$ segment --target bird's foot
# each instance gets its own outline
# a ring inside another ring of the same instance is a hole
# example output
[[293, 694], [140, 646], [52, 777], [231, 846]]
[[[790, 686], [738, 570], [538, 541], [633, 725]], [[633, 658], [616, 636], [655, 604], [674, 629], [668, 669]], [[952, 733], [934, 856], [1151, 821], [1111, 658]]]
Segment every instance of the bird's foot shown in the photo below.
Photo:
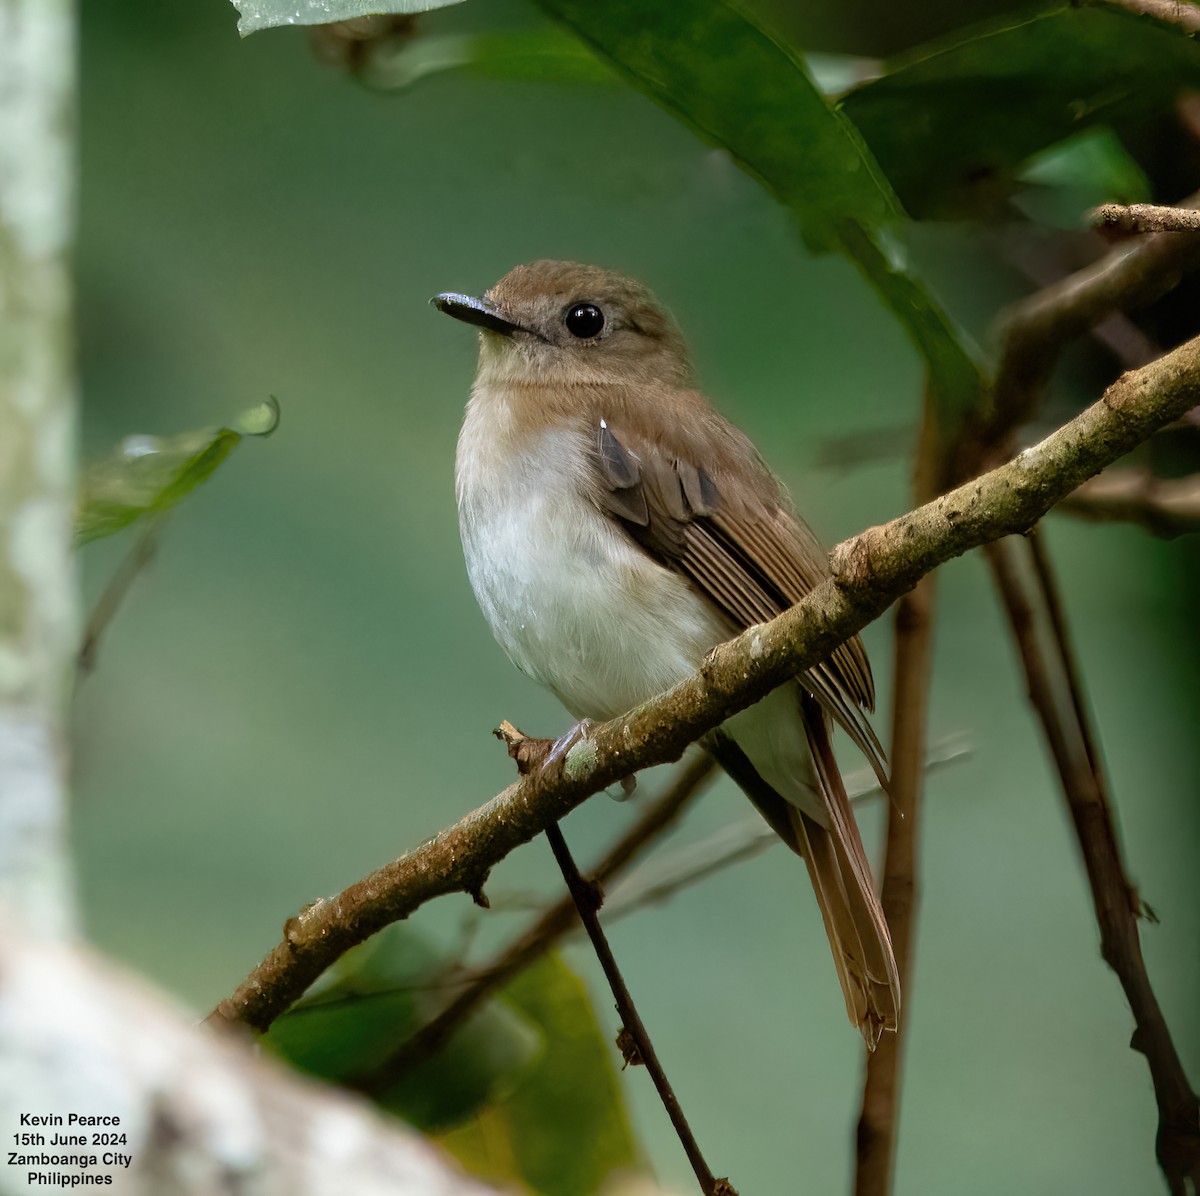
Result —
[[596, 725], [594, 721], [588, 718], [584, 718], [553, 742], [542, 764], [543, 770], [555, 766], [560, 767], [564, 765], [571, 750], [578, 744], [586, 740], [590, 732]]
[[572, 748], [586, 740], [595, 723], [590, 719], [584, 718], [556, 740], [529, 737], [506, 720], [493, 733], [506, 743], [509, 755], [514, 760], [521, 775], [563, 766]]
[[[516, 762], [519, 773], [524, 776], [537, 771], [564, 767], [571, 750], [588, 739], [589, 734], [596, 724], [592, 719], [584, 718], [556, 740], [529, 737], [505, 719], [493, 733], [505, 743], [510, 757]], [[611, 786], [604, 791], [616, 801], [625, 801], [633, 796], [637, 787], [637, 778], [631, 775], [621, 779], [616, 790]]]

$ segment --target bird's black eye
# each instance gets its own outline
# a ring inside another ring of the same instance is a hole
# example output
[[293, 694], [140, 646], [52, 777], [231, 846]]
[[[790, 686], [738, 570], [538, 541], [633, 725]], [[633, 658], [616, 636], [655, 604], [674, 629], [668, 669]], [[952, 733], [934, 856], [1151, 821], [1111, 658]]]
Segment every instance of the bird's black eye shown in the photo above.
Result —
[[605, 324], [605, 316], [600, 308], [590, 303], [577, 303], [570, 308], [564, 318], [565, 327], [574, 336], [581, 339], [593, 338], [601, 332]]

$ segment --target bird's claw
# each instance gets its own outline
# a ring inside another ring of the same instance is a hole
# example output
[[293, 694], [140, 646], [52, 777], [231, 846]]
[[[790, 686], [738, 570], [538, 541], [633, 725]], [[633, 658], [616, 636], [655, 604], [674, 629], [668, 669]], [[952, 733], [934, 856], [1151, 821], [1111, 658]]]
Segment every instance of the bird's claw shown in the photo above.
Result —
[[578, 743], [586, 739], [596, 723], [588, 718], [584, 718], [553, 742], [540, 767], [544, 770], [556, 766], [561, 767], [570, 751]]

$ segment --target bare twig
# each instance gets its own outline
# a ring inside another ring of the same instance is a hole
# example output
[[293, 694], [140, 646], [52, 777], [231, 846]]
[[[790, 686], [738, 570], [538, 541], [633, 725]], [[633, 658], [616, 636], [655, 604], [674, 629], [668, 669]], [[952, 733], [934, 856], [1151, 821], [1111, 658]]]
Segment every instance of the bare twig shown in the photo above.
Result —
[[1089, 222], [1104, 232], [1133, 235], [1170, 232], [1200, 231], [1200, 210], [1143, 203], [1124, 205], [1110, 203], [1097, 207], [1088, 213]]
[[97, 663], [100, 639], [109, 626], [138, 576], [154, 556], [157, 549], [157, 537], [162, 521], [162, 516], [151, 516], [146, 519], [134, 542], [96, 603], [86, 625], [78, 656], [78, 671], [81, 679], [95, 669]]
[[1200, 475], [1196, 474], [1176, 479], [1159, 478], [1146, 469], [1109, 469], [1086, 482], [1060, 504], [1060, 510], [1087, 520], [1099, 522], [1121, 521], [1139, 525], [1158, 537], [1169, 538], [1200, 532]]
[[921, 749], [925, 733], [931, 667], [935, 577], [931, 574], [899, 602], [896, 610], [895, 683], [893, 711], [891, 794], [881, 898], [899, 970], [904, 1006], [896, 1035], [884, 1035], [875, 1051], [867, 1055], [860, 1114], [857, 1128], [855, 1196], [884, 1196], [891, 1191], [898, 1129], [901, 1063], [913, 1001], [913, 965], [916, 913], [920, 895], [920, 874], [918, 844], [923, 777]]
[[[457, 989], [454, 996], [377, 1068], [381, 1079], [394, 1080], [435, 1053], [459, 1024], [492, 995], [578, 927], [573, 900], [568, 896], [543, 911], [527, 930], [489, 962], [451, 980], [440, 980], [432, 987]], [[606, 894], [605, 909], [609, 924], [649, 905], [667, 900], [670, 896], [734, 864], [782, 843], [780, 837], [755, 813], [682, 850], [654, 855], [646, 864], [621, 878]], [[685, 766], [675, 781], [587, 876], [598, 884], [620, 874], [628, 864], [673, 823], [711, 777], [717, 766], [710, 756], [699, 755]], [[960, 739], [942, 743], [925, 758], [927, 773], [964, 757], [969, 750]], [[847, 777], [847, 787], [853, 801], [883, 793], [872, 771], [862, 769], [857, 780]]]
[[599, 887], [584, 880], [578, 871], [559, 827], [556, 822], [547, 828], [546, 835], [578, 912], [610, 987], [622, 1024], [622, 1032], [618, 1037], [627, 1064], [644, 1065], [649, 1073], [705, 1196], [738, 1196], [727, 1178], [715, 1178], [707, 1164], [663, 1068], [618, 967], [597, 916], [602, 899]]
[[[574, 900], [569, 895], [543, 912], [524, 934], [502, 952], [493, 962], [467, 976], [466, 986], [449, 1001], [444, 1008], [406, 1040], [377, 1068], [381, 1075], [392, 1081], [435, 1053], [463, 1020], [491, 995], [538, 958], [577, 924]], [[590, 882], [600, 884], [624, 868], [645, 847], [671, 825], [712, 776], [717, 766], [710, 756], [700, 755], [686, 764], [673, 783], [614, 846], [591, 872]]]
[[[936, 574], [929, 574], [896, 604], [890, 788], [886, 850], [881, 896], [905, 1000], [896, 1034], [883, 1036], [876, 1050], [867, 1055], [856, 1146], [855, 1196], [886, 1196], [891, 1191], [899, 1116], [901, 1064], [913, 999], [912, 977], [920, 878], [919, 836], [932, 656]], [[917, 455], [914, 497], [924, 502], [942, 489], [947, 470], [946, 449], [938, 430], [935, 410], [927, 394]]]
[[597, 726], [568, 752], [560, 765], [525, 777], [454, 826], [327, 901], [317, 902], [287, 923], [284, 939], [211, 1016], [264, 1030], [333, 960], [389, 923], [406, 917], [430, 899], [451, 892], [480, 893], [491, 866], [593, 794], [642, 768], [679, 757], [687, 745], [784, 682], [812, 667], [941, 563], [1003, 535], [1029, 529], [1054, 503], [1193, 406], [1200, 379], [1200, 338], [1113, 383], [1101, 400], [1010, 462], [885, 525], [872, 528], [833, 549], [830, 577], [772, 622], [755, 626], [710, 653], [699, 673], [622, 717]]
[[[1185, 274], [1200, 267], [1200, 235], [1175, 236], [1159, 234], [1115, 248], [1097, 262], [1041, 290], [1011, 308], [1002, 321], [1002, 350], [994, 382], [991, 410], [974, 435], [974, 449], [967, 446], [960, 466], [966, 475], [1004, 455], [1012, 431], [1032, 415], [1063, 347], [1112, 313], [1146, 305], [1171, 290]], [[1184, 200], [1180, 208], [1200, 207], [1200, 192]]]
[[1061, 780], [1085, 864], [1099, 926], [1102, 956], [1119, 977], [1137, 1027], [1131, 1046], [1145, 1055], [1149, 1064], [1159, 1112], [1157, 1156], [1173, 1196], [1184, 1196], [1189, 1181], [1195, 1191], [1200, 1187], [1200, 1103], [1191, 1088], [1149, 980], [1141, 950], [1137, 921], [1142, 909], [1136, 891], [1126, 874], [1112, 811], [1109, 804], [1063, 624], [1056, 595], [1046, 573], [1051, 620], [1063, 630], [1054, 649], [1045, 652], [1030, 589], [1015, 569], [1007, 543], [997, 542], [985, 549], [1018, 647], [1033, 704], [1042, 725]]

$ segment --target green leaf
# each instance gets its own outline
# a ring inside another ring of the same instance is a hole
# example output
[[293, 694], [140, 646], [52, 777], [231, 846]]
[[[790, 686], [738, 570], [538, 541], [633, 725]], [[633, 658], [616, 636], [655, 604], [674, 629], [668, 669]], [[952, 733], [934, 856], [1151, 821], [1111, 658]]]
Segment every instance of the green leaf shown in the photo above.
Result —
[[[352, 1086], [358, 1077], [370, 1074], [440, 1006], [454, 968], [410, 926], [394, 925], [346, 955], [321, 980], [318, 987], [273, 1024], [263, 1041], [270, 1049], [307, 1073]], [[422, 1062], [374, 1097], [378, 1104], [429, 1133], [464, 1121], [511, 1083], [541, 1050], [541, 1037], [528, 1020], [504, 1003], [492, 1001], [466, 1020], [437, 1054]]]
[[835, 112], [811, 80], [801, 58], [723, 0], [612, 0], [600, 5], [588, 0], [538, 0], [538, 5], [573, 29], [583, 40], [608, 57], [641, 88], [691, 126], [701, 137], [723, 147], [745, 168], [800, 214], [810, 235], [825, 241], [847, 216], [872, 227], [900, 221], [901, 208], [853, 125]]
[[110, 458], [86, 467], [82, 475], [76, 513], [76, 539], [81, 545], [121, 530], [145, 515], [165, 513], [210, 476], [244, 436], [267, 436], [278, 426], [280, 411], [274, 398], [244, 413], [228, 427], [185, 433], [168, 439], [141, 435], [126, 438]]
[[923, 46], [886, 65], [885, 75], [847, 93], [840, 109], [857, 125], [908, 210], [917, 217], [956, 216], [977, 206], [980, 193], [1007, 192], [1016, 171], [1030, 156], [1092, 126], [1132, 118], [1167, 105], [1184, 87], [1200, 85], [1200, 45], [1177, 27], [1114, 5], [1067, 6], [979, 24], [955, 36]]
[[578, 84], [613, 83], [615, 74], [575, 38], [555, 28], [500, 30], [482, 34], [453, 34], [399, 38], [372, 46], [359, 76], [370, 85], [390, 89], [407, 88], [429, 76], [451, 70], [462, 70], [479, 78]]
[[1086, 226], [1088, 210], [1106, 202], [1130, 203], [1147, 202], [1153, 197], [1147, 177], [1112, 130], [1104, 127], [1094, 127], [1036, 155], [1027, 162], [1019, 177], [1020, 189], [1013, 200], [1020, 209], [1037, 222], [1062, 228], [1077, 229]]
[[621, 1095], [615, 1066], [616, 1048], [601, 1031], [584, 986], [556, 954], [548, 955], [516, 978], [503, 992], [503, 999], [541, 1030], [546, 1047], [506, 1097], [482, 1113], [478, 1121], [446, 1135], [443, 1141], [468, 1168], [495, 1181], [518, 1179], [544, 1196], [594, 1196], [618, 1172], [637, 1169], [639, 1155]]
[[724, 0], [536, 0], [540, 7], [573, 29], [587, 44], [613, 61], [637, 86], [677, 115], [705, 139], [726, 149], [736, 161], [797, 213], [809, 241], [838, 248], [854, 261], [905, 328], [929, 366], [943, 430], [949, 432], [979, 400], [984, 388], [979, 368], [954, 323], [906, 264], [902, 210], [897, 197], [854, 124], [822, 95], [808, 74], [801, 57]]
[[420, 13], [462, 2], [462, 0], [342, 0], [230, 0], [240, 15], [238, 29], [242, 37], [266, 28], [297, 25], [321, 25], [368, 16], [391, 14], [404, 15]]

